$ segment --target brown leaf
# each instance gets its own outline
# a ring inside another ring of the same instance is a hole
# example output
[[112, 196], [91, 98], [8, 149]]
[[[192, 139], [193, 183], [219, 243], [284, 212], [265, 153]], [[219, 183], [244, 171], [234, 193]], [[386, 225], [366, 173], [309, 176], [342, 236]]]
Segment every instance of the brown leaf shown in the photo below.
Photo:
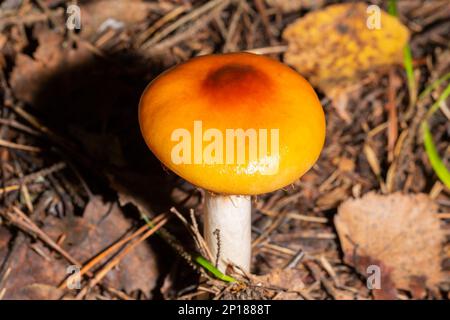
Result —
[[[63, 44], [64, 39], [60, 34], [49, 31], [42, 31], [37, 34], [38, 46], [32, 57], [21, 53], [17, 54], [14, 68], [11, 74], [10, 83], [16, 97], [21, 100], [34, 106], [37, 99], [46, 83], [54, 74], [69, 69], [93, 55], [85, 47], [71, 48], [64, 48]], [[70, 88], [70, 79], [65, 83], [61, 84], [61, 86], [65, 85]], [[46, 97], [39, 97], [41, 100]]]
[[[103, 202], [99, 197], [93, 197], [86, 207], [82, 218], [75, 217], [62, 220], [54, 217], [49, 217], [45, 222], [45, 230], [52, 238], [56, 239], [64, 234], [65, 239], [62, 245], [72, 256], [83, 263], [85, 263], [116, 242], [132, 229], [132, 225], [130, 221], [125, 218], [123, 213], [116, 203]], [[109, 285], [117, 289], [124, 289], [128, 294], [136, 290], [140, 290], [149, 298], [151, 290], [155, 287], [158, 275], [154, 252], [146, 242], [139, 245], [122, 260], [118, 267], [110, 271], [106, 278]]]
[[21, 291], [23, 295], [27, 296], [27, 299], [34, 300], [57, 300], [61, 298], [64, 292], [56, 287], [44, 284], [39, 283], [35, 283], [30, 285], [23, 287]]
[[288, 300], [299, 299], [301, 296], [298, 294], [305, 289], [305, 285], [303, 281], [303, 275], [301, 271], [297, 269], [282, 269], [276, 268], [268, 274], [260, 276], [253, 276], [253, 281], [257, 283], [262, 284], [270, 288], [281, 289], [278, 294], [276, 298], [278, 300]]
[[419, 277], [413, 276], [412, 278], [411, 276], [410, 289], [413, 298], [416, 299], [423, 299], [425, 298], [427, 293], [426, 290], [426, 280], [423, 276]]
[[380, 267], [381, 274], [380, 276], [381, 288], [376, 288], [372, 289], [372, 293], [375, 300], [393, 300], [397, 299], [397, 291], [394, 283], [392, 279], [392, 269], [386, 266], [380, 261], [373, 258], [369, 256], [360, 256], [357, 254], [349, 256], [355, 268], [361, 275], [366, 276], [368, 275], [367, 272], [369, 266], [375, 265]]
[[[427, 288], [433, 288], [444, 278], [441, 269], [441, 244], [444, 237], [437, 214], [437, 205], [425, 194], [414, 194], [406, 195], [399, 193], [388, 195], [378, 195], [374, 193], [370, 193], [359, 199], [348, 200], [340, 206], [334, 221], [345, 256], [345, 261], [359, 270], [363, 275], [367, 276], [365, 267], [371, 261], [379, 261], [389, 273], [389, 277], [384, 279], [391, 279], [397, 288], [417, 291], [417, 279], [422, 279]], [[382, 283], [381, 286], [389, 287], [389, 283]], [[369, 262], [360, 262], [365, 259]]]
[[[129, 230], [133, 229], [130, 221], [126, 219], [117, 204], [104, 202], [98, 197], [93, 197], [86, 207], [83, 217], [66, 217], [62, 219], [50, 216], [45, 219], [43, 229], [55, 242], [64, 235], [64, 241], [60, 244], [72, 257], [84, 264], [124, 236]], [[71, 264], [60, 258], [40, 242], [32, 244], [30, 240], [24, 236], [9, 257], [8, 263], [10, 270], [1, 285], [4, 290], [3, 299], [58, 299], [62, 294], [56, 287], [67, 277], [67, 267]], [[128, 294], [139, 289], [148, 297], [152, 296], [150, 291], [155, 287], [157, 278], [157, 268], [153, 252], [146, 242], [139, 245], [124, 258], [119, 265], [108, 273], [104, 280], [106, 284], [119, 290], [125, 290]], [[10, 240], [10, 236], [6, 229], [0, 227], [0, 258], [4, 258], [5, 254], [2, 249], [7, 248], [7, 244]]]
[[[36, 284], [56, 288], [66, 275], [66, 268], [68, 264], [63, 260], [59, 259], [46, 259], [31, 248], [29, 239], [24, 237], [11, 253], [8, 263], [9, 271], [6, 272], [6, 279], [3, 280], [2, 287], [5, 289], [3, 299], [7, 300], [16, 299], [22, 300], [39, 299], [44, 297], [50, 295], [50, 291], [38, 293], [40, 287], [32, 287]], [[46, 257], [51, 257], [51, 251], [39, 243], [34, 244], [44, 253]], [[60, 297], [53, 297], [54, 299]]]

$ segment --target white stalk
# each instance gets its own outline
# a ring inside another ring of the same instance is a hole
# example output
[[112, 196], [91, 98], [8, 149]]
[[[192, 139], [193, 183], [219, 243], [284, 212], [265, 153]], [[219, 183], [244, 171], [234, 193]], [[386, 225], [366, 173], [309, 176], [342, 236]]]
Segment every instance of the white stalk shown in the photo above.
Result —
[[214, 195], [206, 191], [205, 201], [204, 224], [204, 236], [215, 263], [218, 256], [218, 269], [224, 272], [229, 262], [232, 262], [247, 272], [250, 270], [251, 250], [251, 196], [229, 195]]

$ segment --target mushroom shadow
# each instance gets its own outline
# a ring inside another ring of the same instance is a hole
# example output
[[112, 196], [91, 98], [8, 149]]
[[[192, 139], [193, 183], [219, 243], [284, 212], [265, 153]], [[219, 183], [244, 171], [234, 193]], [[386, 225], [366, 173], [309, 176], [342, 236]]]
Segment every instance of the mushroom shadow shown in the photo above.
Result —
[[[39, 78], [39, 87], [28, 107], [43, 123], [73, 144], [76, 152], [61, 155], [75, 165], [93, 192], [113, 199], [116, 195], [113, 189], [124, 190], [142, 203], [154, 213], [166, 212], [174, 204], [170, 196], [171, 192], [181, 181], [177, 176], [166, 171], [145, 144], [140, 132], [138, 121], [138, 105], [140, 96], [147, 84], [163, 70], [161, 63], [155, 63], [137, 54], [131, 53], [109, 55], [104, 58], [93, 55], [62, 67], [51, 73]], [[160, 277], [152, 298], [161, 298], [159, 290], [175, 259], [173, 251], [160, 239], [153, 237], [148, 241], [155, 253]], [[128, 205], [123, 207], [124, 213], [137, 221], [140, 217], [136, 209]], [[181, 238], [186, 236], [186, 232], [172, 223], [167, 227]], [[55, 156], [48, 155], [48, 163]], [[187, 267], [183, 272], [193, 272]], [[196, 277], [190, 276], [191, 281]]]

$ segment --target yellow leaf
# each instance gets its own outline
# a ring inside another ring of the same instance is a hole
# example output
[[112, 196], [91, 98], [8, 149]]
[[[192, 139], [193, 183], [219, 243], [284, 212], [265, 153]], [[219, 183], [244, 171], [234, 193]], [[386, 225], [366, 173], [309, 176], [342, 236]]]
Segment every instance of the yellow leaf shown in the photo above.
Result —
[[288, 49], [284, 57], [285, 61], [294, 67], [328, 95], [333, 97], [333, 91], [338, 87], [349, 87], [358, 83], [363, 75], [372, 70], [401, 62], [403, 49], [409, 39], [409, 31], [399, 20], [374, 6], [369, 6], [363, 3], [348, 3], [328, 6], [322, 10], [310, 12], [287, 27], [283, 34], [284, 39], [288, 41]]

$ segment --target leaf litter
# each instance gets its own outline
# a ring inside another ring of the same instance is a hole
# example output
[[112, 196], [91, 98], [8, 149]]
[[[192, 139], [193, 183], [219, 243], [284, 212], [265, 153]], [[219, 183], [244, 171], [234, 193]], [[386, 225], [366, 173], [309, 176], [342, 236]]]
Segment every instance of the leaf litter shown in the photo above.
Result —
[[[421, 194], [407, 195], [399, 193], [395, 193], [388, 195], [379, 195], [375, 193], [368, 193], [361, 198], [347, 200], [340, 205], [334, 221], [344, 253], [344, 258], [347, 263], [353, 266], [364, 276], [368, 276], [367, 269], [370, 265], [379, 265], [384, 279], [381, 291], [392, 291], [392, 287], [405, 290], [412, 290], [414, 286], [422, 285], [423, 289], [428, 288], [436, 290], [440, 282], [444, 280], [444, 275], [441, 269], [442, 245], [445, 238], [437, 212], [437, 206], [427, 195]], [[388, 283], [387, 287], [383, 286]]]
[[338, 107], [340, 103], [345, 103], [345, 97], [348, 91], [354, 90], [367, 76], [369, 72], [401, 63], [403, 48], [409, 39], [409, 30], [395, 18], [380, 10], [378, 27], [374, 19], [373, 28], [368, 27], [371, 21], [366, 4], [360, 3], [333, 4], [321, 10], [314, 11], [307, 14], [288, 26], [283, 33], [283, 37], [288, 43], [288, 48], [284, 56], [285, 61], [310, 80], [312, 84], [320, 88]]
[[[64, 249], [75, 259], [84, 265], [103, 251], [121, 239], [131, 230], [133, 225], [130, 220], [125, 218], [122, 210], [113, 202], [105, 202], [99, 197], [93, 197], [87, 205], [82, 217], [67, 217], [63, 219], [52, 216], [48, 216], [43, 222], [44, 226], [42, 230], [55, 241], [59, 239], [58, 243]], [[11, 252], [14, 262], [8, 276], [2, 285], [5, 291], [3, 298], [25, 299], [48, 298], [55, 298], [56, 292], [60, 293], [58, 298], [63, 296], [65, 292], [57, 287], [68, 277], [67, 268], [72, 264], [60, 258], [50, 259], [53, 253], [40, 242], [33, 243], [23, 240], [20, 245]], [[156, 284], [158, 270], [153, 249], [146, 243], [141, 243], [132, 252], [125, 256], [118, 266], [106, 275], [103, 284], [124, 291], [129, 294], [136, 291], [140, 291], [147, 297], [151, 297], [151, 293]], [[96, 268], [108, 262], [111, 257], [111, 254], [100, 261]], [[50, 295], [49, 297], [37, 296], [42, 285], [45, 290], [41, 293]]]
[[[75, 259], [85, 264], [128, 234], [136, 232], [137, 222], [114, 200], [101, 200], [101, 196], [124, 193], [145, 207], [151, 217], [174, 206], [182, 213], [195, 209], [196, 214], [202, 211], [201, 192], [161, 169], [138, 144], [138, 136], [131, 132], [133, 115], [126, 106], [136, 105], [140, 88], [162, 70], [196, 55], [215, 52], [250, 50], [269, 55], [293, 66], [317, 87], [327, 114], [327, 143], [317, 165], [292, 187], [255, 198], [254, 235], [258, 240], [253, 255], [254, 276], [242, 278], [240, 283], [230, 285], [194, 274], [189, 265], [180, 262], [178, 251], [169, 258], [171, 267], [160, 268], [161, 258], [146, 241], [129, 253], [91, 289], [87, 282], [112, 260], [107, 257], [84, 278], [87, 298], [150, 299], [161, 290], [167, 299], [201, 297], [271, 299], [337, 299], [448, 298], [448, 242], [445, 237], [450, 206], [448, 190], [437, 182], [420, 142], [408, 139], [414, 126], [403, 118], [407, 103], [406, 80], [402, 77], [401, 46], [409, 39], [415, 58], [414, 63], [422, 87], [449, 71], [445, 30], [448, 26], [445, 4], [415, 0], [399, 3], [400, 18], [405, 24], [381, 11], [382, 30], [364, 30], [367, 17], [366, 6], [360, 3], [335, 5], [330, 1], [291, 1], [270, 0], [242, 5], [231, 2], [198, 4], [194, 2], [165, 1], [160, 3], [117, 1], [118, 6], [108, 6], [109, 0], [80, 5], [85, 24], [80, 33], [62, 33], [64, 6], [48, 2], [47, 15], [36, 3], [16, 4], [7, 10], [22, 10], [17, 16], [9, 16], [1, 22], [0, 49], [1, 85], [4, 90], [0, 139], [28, 145], [42, 145], [45, 152], [34, 154], [8, 147], [2, 147], [2, 210], [16, 206], [25, 212], [31, 207], [31, 220]], [[17, 230], [7, 218], [1, 219], [0, 231], [0, 274], [0, 297], [38, 299], [73, 298], [77, 293], [57, 288], [65, 279], [68, 262], [33, 234]], [[439, 151], [446, 158], [448, 126], [444, 116], [438, 113], [431, 123]], [[56, 162], [62, 161], [79, 173], [76, 179], [70, 169], [22, 181], [28, 192], [17, 184], [21, 170], [26, 177]], [[78, 146], [69, 153], [52, 139], [44, 140], [28, 133], [36, 130], [45, 137], [49, 134], [40, 124], [58, 123], [53, 133]], [[195, 248], [195, 242], [185, 229], [170, 221], [166, 233], [189, 249]], [[369, 290], [366, 285], [367, 265], [378, 264], [382, 270], [382, 290]], [[299, 252], [307, 253], [294, 267], [285, 267]], [[406, 194], [374, 195], [373, 190], [384, 193], [403, 189]], [[360, 228], [370, 225], [373, 229], [370, 240]], [[39, 113], [46, 104], [57, 105], [50, 113]], [[390, 83], [385, 69], [390, 69], [398, 83]], [[391, 214], [365, 210], [370, 207], [387, 209]], [[157, 287], [160, 277], [169, 278], [164, 288]], [[426, 101], [431, 104], [441, 90], [436, 90]], [[62, 132], [58, 119], [62, 119], [69, 132]], [[386, 243], [388, 238], [399, 246], [394, 249]], [[25, 35], [19, 26], [24, 20], [27, 27]], [[409, 213], [398, 207], [397, 202], [411, 209]], [[391, 133], [396, 123], [399, 131], [397, 136]], [[141, 46], [143, 41], [153, 43], [149, 48]], [[90, 91], [83, 87], [83, 82], [95, 88]], [[107, 188], [98, 181], [107, 180]], [[421, 192], [429, 195], [416, 195], [411, 192]], [[313, 33], [325, 29], [330, 32]]]

